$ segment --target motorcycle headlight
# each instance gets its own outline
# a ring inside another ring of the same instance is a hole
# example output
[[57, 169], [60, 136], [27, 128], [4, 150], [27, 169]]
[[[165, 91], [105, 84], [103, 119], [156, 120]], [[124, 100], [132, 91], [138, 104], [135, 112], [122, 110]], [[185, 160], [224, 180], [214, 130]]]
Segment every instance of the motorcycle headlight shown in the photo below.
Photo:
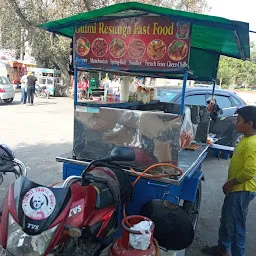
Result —
[[11, 255], [34, 256], [40, 256], [44, 254], [53, 236], [59, 225], [57, 225], [54, 227], [41, 233], [41, 234], [33, 236], [31, 236], [25, 233], [19, 225], [14, 219], [11, 214], [9, 214], [8, 221], [8, 229], [7, 252], [7, 256], [10, 252]]

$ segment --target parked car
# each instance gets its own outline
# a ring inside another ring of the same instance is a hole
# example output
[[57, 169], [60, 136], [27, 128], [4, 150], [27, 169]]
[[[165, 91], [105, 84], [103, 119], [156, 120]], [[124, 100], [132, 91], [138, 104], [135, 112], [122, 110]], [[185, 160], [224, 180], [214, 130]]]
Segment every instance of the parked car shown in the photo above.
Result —
[[[216, 89], [215, 92], [215, 96], [217, 103], [224, 113], [220, 114], [216, 122], [211, 121], [210, 128], [209, 132], [215, 134], [218, 139], [218, 144], [235, 147], [242, 137], [242, 134], [237, 133], [235, 127], [236, 118], [235, 113], [237, 109], [246, 105], [246, 103], [235, 93], [226, 90]], [[212, 88], [202, 87], [198, 88], [192, 87], [186, 89], [185, 104], [190, 105], [194, 105], [207, 106], [207, 99], [211, 96], [212, 92]], [[182, 89], [180, 88], [163, 87], [158, 89], [158, 99], [162, 102], [170, 102], [180, 104], [181, 101]]]
[[0, 100], [4, 101], [6, 103], [11, 103], [13, 100], [15, 95], [15, 91], [12, 84], [11, 83], [7, 77], [1, 76], [0, 77]]
[[[213, 88], [213, 84], [194, 84], [193, 87], [199, 87], [202, 88], [200, 87], [209, 88]], [[220, 86], [219, 85], [215, 85], [215, 89], [220, 89]]]

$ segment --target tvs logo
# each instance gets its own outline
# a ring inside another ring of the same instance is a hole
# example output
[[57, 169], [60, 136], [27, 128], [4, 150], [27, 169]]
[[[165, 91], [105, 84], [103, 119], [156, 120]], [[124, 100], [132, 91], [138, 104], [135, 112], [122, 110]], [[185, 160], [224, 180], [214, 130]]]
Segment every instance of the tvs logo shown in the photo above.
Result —
[[82, 211], [82, 207], [83, 206], [79, 205], [75, 207], [70, 210], [69, 217], [71, 217], [81, 212]]
[[50, 189], [43, 187], [39, 187], [31, 189], [27, 192], [23, 199], [22, 204], [22, 208], [26, 216], [34, 220], [41, 220], [45, 219], [51, 215], [54, 210], [56, 206], [56, 199], [53, 193]]

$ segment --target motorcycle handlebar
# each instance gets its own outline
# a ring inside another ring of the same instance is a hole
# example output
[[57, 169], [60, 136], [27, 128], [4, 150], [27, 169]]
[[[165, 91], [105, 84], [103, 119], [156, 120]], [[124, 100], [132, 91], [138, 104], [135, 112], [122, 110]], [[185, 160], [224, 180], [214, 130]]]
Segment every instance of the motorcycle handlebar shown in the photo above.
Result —
[[4, 165], [0, 166], [0, 174], [3, 173], [11, 173], [11, 172], [15, 173], [18, 177], [22, 176], [26, 176], [27, 174], [27, 169], [24, 163], [21, 161], [15, 158], [13, 161], [5, 163]]
[[27, 169], [24, 163], [21, 161], [15, 158], [12, 160], [4, 163], [4, 165], [0, 166], [0, 185], [2, 184], [4, 179], [3, 178], [3, 174], [10, 173], [14, 173], [17, 180], [20, 176], [22, 176], [26, 177], [27, 173]]
[[82, 180], [85, 182], [90, 182], [88, 183], [94, 182], [103, 183], [107, 183], [108, 181], [107, 179], [96, 176], [95, 176], [89, 172], [85, 173], [82, 176]]
[[108, 182], [107, 179], [102, 178], [91, 175], [90, 176], [90, 177], [86, 175], [86, 176], [83, 177], [79, 176], [70, 176], [66, 179], [62, 185], [63, 189], [64, 187], [68, 187], [74, 183], [77, 182], [81, 181], [85, 183], [87, 182], [90, 183], [95, 182], [102, 183], [106, 184]]
[[27, 174], [27, 169], [24, 163], [21, 161], [15, 158], [14, 155], [13, 151], [7, 146], [3, 144], [0, 144], [0, 149], [1, 153], [0, 158], [1, 165], [0, 168], [0, 174], [2, 175], [1, 173], [6, 173], [11, 172], [15, 173], [16, 176], [26, 176]]
[[107, 179], [94, 176], [93, 175], [93, 180], [94, 182], [103, 183], [105, 184], [109, 182], [108, 181]]
[[14, 161], [20, 168], [21, 170], [21, 176], [24, 176], [24, 178], [27, 174], [27, 169], [25, 164], [21, 161], [15, 158]]

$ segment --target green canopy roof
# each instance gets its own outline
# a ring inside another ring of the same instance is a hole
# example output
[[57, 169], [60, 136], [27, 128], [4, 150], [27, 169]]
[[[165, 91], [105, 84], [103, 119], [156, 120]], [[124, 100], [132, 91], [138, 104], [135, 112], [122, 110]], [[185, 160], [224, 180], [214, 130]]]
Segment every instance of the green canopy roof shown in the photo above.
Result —
[[39, 27], [58, 34], [72, 38], [74, 34], [75, 27], [81, 25], [97, 21], [130, 17], [153, 15], [165, 16], [187, 21], [192, 24], [191, 46], [189, 67], [192, 71], [194, 75], [190, 75], [190, 79], [203, 80], [208, 80], [215, 79], [217, 75], [218, 64], [220, 55], [224, 55], [241, 59], [246, 59], [250, 58], [249, 31], [249, 24], [242, 22], [229, 20], [224, 18], [187, 12], [181, 11], [155, 6], [134, 2], [128, 2], [110, 6], [89, 12], [83, 13], [56, 21], [54, 21], [39, 25]]

